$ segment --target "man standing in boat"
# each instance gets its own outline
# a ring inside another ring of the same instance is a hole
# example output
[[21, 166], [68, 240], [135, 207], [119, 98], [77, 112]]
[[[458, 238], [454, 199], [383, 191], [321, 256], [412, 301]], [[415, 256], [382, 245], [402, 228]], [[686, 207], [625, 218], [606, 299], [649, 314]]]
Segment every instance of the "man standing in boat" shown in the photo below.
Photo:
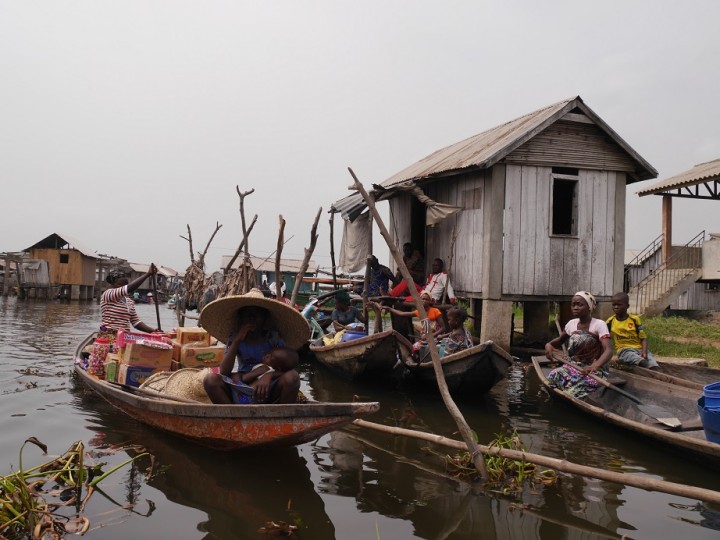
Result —
[[107, 330], [115, 332], [135, 328], [143, 332], [151, 333], [157, 330], [141, 321], [136, 311], [134, 302], [132, 298], [133, 294], [145, 280], [157, 274], [157, 268], [152, 262], [147, 272], [130, 282], [129, 277], [131, 269], [124, 267], [119, 267], [111, 271], [105, 279], [112, 286], [102, 293], [100, 302], [101, 320], [101, 330]]

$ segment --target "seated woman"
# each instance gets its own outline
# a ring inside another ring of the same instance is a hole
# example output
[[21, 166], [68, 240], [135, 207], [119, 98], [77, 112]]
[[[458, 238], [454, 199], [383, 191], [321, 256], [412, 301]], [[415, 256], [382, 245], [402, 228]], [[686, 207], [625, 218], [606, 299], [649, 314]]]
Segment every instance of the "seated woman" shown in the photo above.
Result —
[[[229, 384], [234, 403], [264, 403], [268, 396], [268, 389], [274, 385], [271, 374], [275, 372], [283, 373], [296, 369], [299, 362], [299, 356], [296, 350], [285, 347], [273, 349], [264, 356], [262, 362], [253, 366], [249, 372], [242, 374], [238, 372], [229, 376], [223, 376], [223, 380]], [[270, 381], [267, 385], [263, 379]]]
[[362, 323], [366, 328], [367, 321], [362, 312], [350, 304], [350, 294], [346, 291], [341, 291], [335, 295], [335, 308], [331, 314], [332, 324], [335, 331], [347, 330], [353, 323]]
[[592, 318], [592, 312], [597, 304], [593, 295], [584, 291], [579, 291], [573, 297], [571, 303], [571, 311], [576, 318], [570, 320], [558, 337], [547, 343], [545, 349], [547, 358], [552, 359], [556, 349], [567, 341], [569, 359], [582, 367], [576, 368], [566, 364], [551, 371], [547, 377], [551, 385], [568, 392], [576, 397], [583, 398], [595, 390], [601, 385], [596, 381], [587, 375], [591, 373], [602, 378], [608, 378], [607, 364], [612, 357], [611, 338], [606, 323], [600, 319]]
[[[300, 383], [297, 371], [293, 368], [285, 370], [275, 369], [253, 379], [246, 377], [274, 349], [288, 347], [296, 350], [309, 339], [309, 326], [303, 316], [286, 304], [265, 297], [259, 289], [253, 289], [244, 295], [230, 296], [218, 299], [205, 306], [200, 314], [200, 324], [213, 336], [225, 341], [227, 347], [218, 373], [208, 370], [204, 380], [204, 388], [213, 403], [239, 403], [239, 396], [231, 390], [232, 383], [246, 379], [254, 383], [254, 400], [259, 403], [293, 403], [297, 400]], [[233, 372], [237, 360], [237, 375]]]

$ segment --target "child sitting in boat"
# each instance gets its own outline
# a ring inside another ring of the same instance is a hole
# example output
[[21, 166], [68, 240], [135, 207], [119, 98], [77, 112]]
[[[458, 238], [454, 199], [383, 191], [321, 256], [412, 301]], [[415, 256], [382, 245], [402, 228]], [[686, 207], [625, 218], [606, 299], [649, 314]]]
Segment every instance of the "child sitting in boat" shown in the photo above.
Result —
[[613, 339], [615, 351], [618, 357], [619, 362], [630, 365], [637, 365], [654, 370], [660, 370], [658, 363], [648, 349], [647, 335], [639, 317], [628, 312], [629, 304], [629, 295], [623, 292], [614, 294], [611, 301], [614, 314], [605, 321]]
[[438, 347], [438, 352], [441, 357], [445, 356], [473, 347], [474, 343], [473, 338], [470, 332], [464, 325], [468, 315], [466, 310], [458, 307], [454, 307], [447, 311], [448, 324], [450, 328], [450, 332], [439, 336], [441, 340]]
[[[249, 371], [245, 373], [234, 372], [229, 376], [222, 376], [223, 380], [229, 385], [234, 402], [240, 404], [265, 403], [274, 382], [271, 375], [275, 372], [284, 373], [296, 369], [299, 362], [298, 352], [286, 347], [273, 349], [264, 355], [261, 363], [253, 365]], [[269, 385], [259, 384], [266, 378], [271, 381]]]
[[[446, 327], [442, 316], [442, 312], [437, 308], [433, 307], [433, 298], [426, 292], [421, 293], [421, 299], [428, 318], [419, 322], [419, 327], [415, 327], [415, 331], [421, 335], [430, 334], [435, 340], [440, 335], [446, 333]], [[413, 354], [417, 362], [427, 361], [428, 347], [427, 342], [422, 337], [413, 344]], [[401, 317], [419, 317], [419, 311], [417, 310], [407, 312], [398, 310], [388, 306], [380, 306], [382, 310], [386, 310], [395, 315]], [[429, 327], [423, 328], [426, 323]]]

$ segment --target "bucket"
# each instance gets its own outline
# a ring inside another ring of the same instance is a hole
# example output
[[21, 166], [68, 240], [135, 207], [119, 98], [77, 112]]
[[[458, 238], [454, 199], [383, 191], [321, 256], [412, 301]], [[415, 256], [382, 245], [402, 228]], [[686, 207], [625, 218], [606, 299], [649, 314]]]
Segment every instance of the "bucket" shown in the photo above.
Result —
[[705, 433], [708, 441], [720, 444], [720, 408], [707, 408], [706, 399], [704, 396], [699, 398], [698, 403], [698, 409]]
[[705, 399], [705, 407], [712, 409], [712, 408], [716, 408], [720, 409], [720, 382], [716, 382], [711, 384], [704, 386], [704, 390], [703, 395]]

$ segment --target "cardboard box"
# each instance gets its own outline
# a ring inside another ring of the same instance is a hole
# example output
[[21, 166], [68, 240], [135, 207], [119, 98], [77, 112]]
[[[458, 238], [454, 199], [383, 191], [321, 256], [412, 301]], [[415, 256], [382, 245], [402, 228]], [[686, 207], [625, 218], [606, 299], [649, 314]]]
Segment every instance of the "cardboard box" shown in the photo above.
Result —
[[176, 329], [177, 335], [176, 339], [182, 346], [189, 343], [198, 342], [204, 346], [208, 346], [210, 342], [210, 336], [206, 330], [200, 327], [179, 327]]
[[104, 364], [105, 372], [105, 379], [111, 382], [117, 382], [117, 378], [119, 365], [121, 361], [121, 355], [116, 353], [109, 353], [106, 357], [105, 366]]
[[182, 345], [180, 343], [177, 339], [172, 339], [173, 350], [172, 353], [172, 360], [179, 363]]
[[200, 347], [193, 345], [183, 345], [180, 354], [180, 361], [179, 363], [181, 368], [208, 367], [214, 367], [220, 365], [225, 353], [225, 346], [210, 346]]
[[122, 357], [121, 363], [123, 364], [150, 367], [161, 370], [170, 370], [173, 350], [170, 346], [166, 349], [159, 348], [138, 343], [128, 343], [125, 348]]
[[152, 340], [161, 341], [169, 343], [170, 339], [169, 334], [165, 333], [157, 333], [149, 334], [145, 333], [129, 332], [122, 329], [118, 334], [115, 340], [115, 346], [120, 349], [124, 349], [129, 343], [131, 343], [143, 340]]
[[162, 369], [158, 369], [151, 367], [123, 364], [120, 364], [118, 371], [118, 383], [130, 386], [139, 387], [148, 378], [154, 373], [162, 371]]

